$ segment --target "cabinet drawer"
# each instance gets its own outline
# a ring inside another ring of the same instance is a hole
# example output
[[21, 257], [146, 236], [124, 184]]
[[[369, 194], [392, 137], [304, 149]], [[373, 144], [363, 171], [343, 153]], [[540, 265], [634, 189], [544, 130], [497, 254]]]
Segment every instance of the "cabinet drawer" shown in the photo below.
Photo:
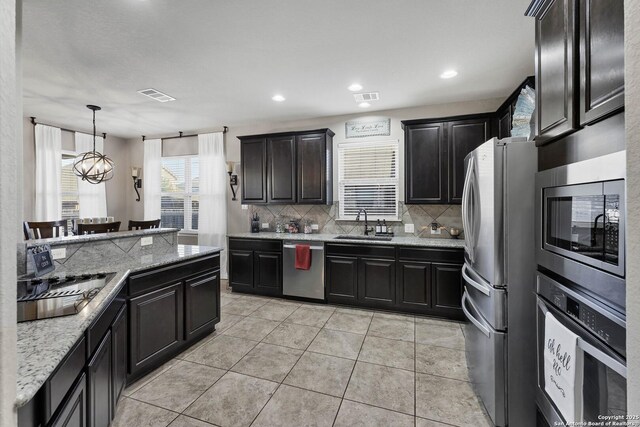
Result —
[[61, 363], [46, 384], [45, 399], [45, 408], [46, 420], [49, 420], [58, 407], [62, 402], [76, 380], [83, 370], [87, 358], [86, 349], [86, 341], [83, 336], [68, 353], [65, 359]]
[[395, 258], [395, 246], [371, 245], [350, 244], [330, 243], [326, 243], [325, 248], [327, 255], [358, 256], [363, 256], [381, 258]]
[[88, 329], [86, 334], [87, 338], [87, 347], [89, 358], [93, 353], [106, 333], [109, 329], [114, 320], [126, 303], [125, 298], [126, 291], [124, 285], [112, 302], [99, 314]]
[[274, 252], [282, 252], [282, 242], [279, 240], [255, 239], [243, 239], [229, 238], [229, 250], [259, 251]]
[[206, 271], [219, 269], [220, 265], [220, 257], [218, 253], [213, 255], [202, 257], [181, 263], [171, 264], [161, 268], [157, 268], [138, 273], [131, 275], [128, 281], [128, 296], [134, 296], [139, 295], [168, 285], [189, 276], [200, 274]]
[[460, 248], [427, 248], [405, 247], [400, 247], [398, 250], [398, 260], [413, 260], [431, 262], [439, 262], [464, 263], [464, 251]]

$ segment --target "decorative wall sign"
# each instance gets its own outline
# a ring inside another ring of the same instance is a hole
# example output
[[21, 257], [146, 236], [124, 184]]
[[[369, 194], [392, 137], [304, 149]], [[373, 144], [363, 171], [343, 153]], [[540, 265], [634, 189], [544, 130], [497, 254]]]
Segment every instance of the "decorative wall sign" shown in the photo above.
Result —
[[348, 138], [367, 137], [374, 136], [390, 136], [390, 117], [385, 119], [371, 120], [361, 120], [347, 121], [345, 124], [345, 137]]

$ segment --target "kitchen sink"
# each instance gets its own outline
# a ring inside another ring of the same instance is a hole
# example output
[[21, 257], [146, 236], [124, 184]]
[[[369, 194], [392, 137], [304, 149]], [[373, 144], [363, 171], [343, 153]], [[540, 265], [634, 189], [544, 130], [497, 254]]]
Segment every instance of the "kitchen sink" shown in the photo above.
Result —
[[352, 235], [339, 235], [335, 237], [334, 238], [334, 239], [343, 240], [354, 240], [375, 241], [391, 241], [392, 237], [378, 236], [374, 236]]

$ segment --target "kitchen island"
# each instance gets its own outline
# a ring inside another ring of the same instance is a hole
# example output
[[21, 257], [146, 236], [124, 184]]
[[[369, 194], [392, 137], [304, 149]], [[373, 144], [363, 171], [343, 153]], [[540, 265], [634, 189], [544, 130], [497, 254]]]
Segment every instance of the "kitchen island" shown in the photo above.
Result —
[[[219, 320], [219, 258], [220, 248], [177, 244], [176, 230], [161, 229], [33, 241], [28, 245], [48, 243], [54, 249], [65, 248], [66, 258], [56, 261], [56, 271], [52, 273], [64, 280], [65, 276], [84, 273], [112, 273], [105, 285], [78, 314], [33, 321], [18, 324], [18, 339], [17, 406], [19, 410], [19, 425], [36, 425], [59, 421], [65, 416], [64, 407], [71, 394], [87, 376], [86, 387], [90, 398], [84, 400], [83, 411], [96, 411], [96, 416], [111, 417], [115, 410], [115, 400], [110, 395], [117, 391], [110, 378], [102, 384], [109, 395], [100, 402], [100, 383], [92, 383], [92, 363], [108, 343], [114, 354], [119, 351], [126, 366], [116, 366], [116, 359], [103, 363], [110, 377], [118, 368], [122, 374], [121, 386], [148, 372], [212, 331]], [[160, 326], [173, 325], [175, 337], [171, 342], [164, 342], [166, 337], [144, 336], [146, 330], [152, 330], [149, 324], [155, 322]], [[119, 342], [131, 344], [124, 354], [122, 348], [116, 349], [116, 322], [123, 320], [125, 325], [117, 332], [126, 334]], [[139, 359], [141, 348], [154, 354], [144, 354], [144, 363]], [[141, 240], [152, 236], [152, 243], [142, 245]], [[93, 379], [99, 382], [101, 373], [97, 371]], [[61, 384], [74, 386], [59, 390]]]

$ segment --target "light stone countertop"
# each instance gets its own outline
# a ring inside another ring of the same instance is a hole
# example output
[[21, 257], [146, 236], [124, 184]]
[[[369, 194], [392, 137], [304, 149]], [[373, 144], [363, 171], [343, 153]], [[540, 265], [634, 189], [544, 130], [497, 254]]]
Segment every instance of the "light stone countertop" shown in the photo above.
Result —
[[438, 238], [427, 238], [404, 236], [393, 237], [390, 241], [352, 239], [336, 239], [337, 234], [309, 234], [297, 233], [293, 234], [287, 233], [263, 232], [257, 233], [235, 233], [227, 234], [227, 237], [232, 238], [266, 239], [275, 240], [287, 240], [316, 241], [339, 243], [351, 243], [371, 245], [415, 246], [420, 247], [447, 248], [464, 248], [464, 239]]
[[102, 233], [79, 235], [58, 237], [52, 238], [31, 240], [23, 242], [28, 246], [47, 244], [54, 246], [66, 245], [78, 243], [83, 243], [91, 241], [110, 240], [119, 238], [134, 237], [159, 234], [176, 233], [181, 230], [174, 228], [154, 228], [156, 229], [132, 230], [128, 230], [109, 233]]
[[17, 328], [17, 361], [18, 365], [17, 376], [17, 392], [16, 407], [23, 406], [32, 399], [72, 347], [80, 338], [94, 319], [108, 303], [112, 301], [125, 283], [128, 273], [173, 263], [204, 255], [218, 253], [222, 249], [214, 247], [183, 245], [176, 245], [173, 250], [158, 254], [147, 254], [125, 263], [111, 264], [106, 258], [98, 269], [90, 262], [84, 273], [115, 272], [114, 276], [80, 313], [68, 316], [18, 323]]

